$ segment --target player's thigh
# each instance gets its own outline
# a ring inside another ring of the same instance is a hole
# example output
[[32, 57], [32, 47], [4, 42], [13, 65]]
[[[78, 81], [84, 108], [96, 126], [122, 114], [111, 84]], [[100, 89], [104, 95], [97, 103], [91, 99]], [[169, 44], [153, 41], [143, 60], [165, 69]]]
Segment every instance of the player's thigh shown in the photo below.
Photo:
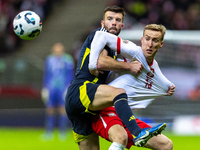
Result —
[[120, 88], [116, 88], [108, 85], [103, 84], [98, 87], [93, 100], [89, 108], [91, 110], [100, 110], [113, 105], [113, 99], [118, 95], [122, 93], [125, 93], [125, 90]]
[[120, 88], [115, 88], [115, 87], [103, 84], [101, 84], [97, 89], [96, 94], [95, 92], [95, 96], [94, 98], [96, 101], [99, 100], [103, 101], [102, 98], [106, 100], [104, 101], [109, 101], [109, 100], [111, 101], [118, 95], [122, 93], [125, 93], [125, 90]]
[[80, 150], [99, 150], [99, 138], [97, 134], [93, 132], [94, 133], [90, 134], [87, 138], [82, 141], [78, 143], [79, 147]]

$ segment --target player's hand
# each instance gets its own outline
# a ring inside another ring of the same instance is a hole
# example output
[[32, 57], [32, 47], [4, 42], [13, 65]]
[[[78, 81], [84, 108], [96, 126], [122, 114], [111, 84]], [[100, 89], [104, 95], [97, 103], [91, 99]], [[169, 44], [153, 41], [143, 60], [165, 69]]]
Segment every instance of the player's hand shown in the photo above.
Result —
[[99, 75], [99, 71], [97, 69], [93, 70], [89, 69], [90, 73], [95, 76], [98, 76]]
[[65, 96], [66, 97], [69, 85], [68, 85], [66, 89], [64, 91], [62, 95], [63, 99], [64, 100], [65, 100]]
[[172, 82], [172, 86], [170, 87], [169, 88], [167, 94], [167, 96], [170, 96], [174, 94], [175, 90], [175, 86]]
[[102, 75], [104, 72], [97, 69], [93, 70], [89, 69], [90, 73], [95, 76], [98, 76], [100, 72]]
[[46, 88], [42, 88], [41, 93], [41, 97], [43, 102], [46, 103], [46, 102], [49, 98], [49, 90]]
[[141, 75], [140, 74], [142, 71], [144, 67], [143, 66], [140, 62], [136, 60], [137, 61], [134, 61], [130, 62], [130, 72], [137, 75]]

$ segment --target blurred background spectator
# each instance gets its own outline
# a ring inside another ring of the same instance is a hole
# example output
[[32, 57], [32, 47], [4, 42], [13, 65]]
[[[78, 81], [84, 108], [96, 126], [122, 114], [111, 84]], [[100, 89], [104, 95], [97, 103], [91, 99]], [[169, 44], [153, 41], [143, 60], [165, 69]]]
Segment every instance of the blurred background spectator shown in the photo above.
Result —
[[59, 136], [59, 140], [65, 141], [67, 137], [66, 133], [67, 129], [67, 121], [68, 121], [65, 109], [65, 95], [70, 84], [71, 80], [73, 80], [74, 76], [74, 61], [71, 55], [67, 54], [64, 46], [62, 43], [58, 42], [53, 45], [51, 50], [51, 54], [47, 56], [45, 63], [44, 69], [43, 86], [41, 93], [42, 94], [42, 98], [46, 108], [46, 115], [45, 126], [46, 130], [45, 134], [42, 135], [42, 140], [46, 141], [51, 140], [54, 138], [54, 131], [56, 119], [56, 114], [58, 113]]

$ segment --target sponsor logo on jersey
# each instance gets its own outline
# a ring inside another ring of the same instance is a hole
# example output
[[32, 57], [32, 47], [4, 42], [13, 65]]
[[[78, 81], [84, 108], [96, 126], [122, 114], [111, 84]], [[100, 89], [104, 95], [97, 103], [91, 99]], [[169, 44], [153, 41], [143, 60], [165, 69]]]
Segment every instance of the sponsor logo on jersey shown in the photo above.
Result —
[[135, 120], [135, 117], [132, 115], [129, 119], [129, 121], [134, 120]]
[[113, 117], [111, 116], [116, 116], [115, 113], [108, 113], [108, 116]]

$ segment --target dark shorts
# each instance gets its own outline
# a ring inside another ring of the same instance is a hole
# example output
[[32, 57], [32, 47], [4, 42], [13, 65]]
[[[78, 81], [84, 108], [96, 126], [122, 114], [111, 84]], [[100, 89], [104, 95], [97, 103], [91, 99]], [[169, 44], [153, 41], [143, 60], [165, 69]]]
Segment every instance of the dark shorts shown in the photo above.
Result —
[[100, 84], [94, 84], [88, 81], [83, 82], [85, 83], [79, 83], [70, 85], [67, 92], [65, 106], [68, 117], [70, 120], [71, 121], [74, 134], [75, 141], [78, 142], [82, 141], [83, 140], [89, 135], [93, 132], [91, 124], [92, 124], [92, 118], [95, 113], [96, 112], [92, 112], [88, 111], [88, 108], [94, 97], [97, 89]]

